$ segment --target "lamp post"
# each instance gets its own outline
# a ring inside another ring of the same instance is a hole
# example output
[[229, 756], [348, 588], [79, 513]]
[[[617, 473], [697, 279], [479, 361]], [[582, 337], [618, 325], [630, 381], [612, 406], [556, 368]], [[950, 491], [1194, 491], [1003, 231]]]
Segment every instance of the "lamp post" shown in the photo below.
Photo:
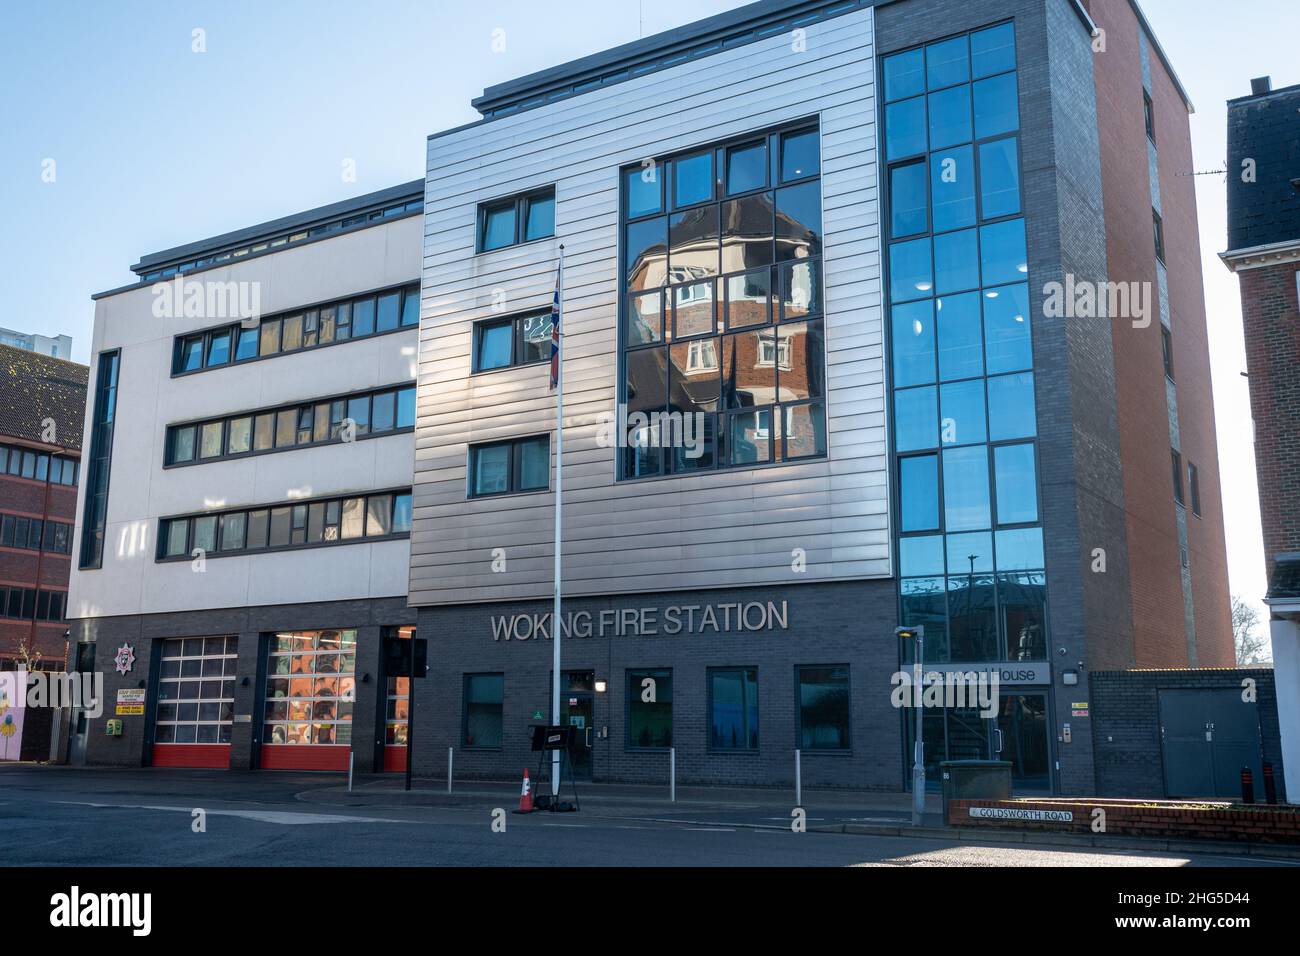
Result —
[[[916, 715], [914, 739], [914, 761], [912, 771], [912, 826], [920, 826], [924, 809], [925, 791], [925, 781], [923, 731], [924, 706], [919, 701], [915, 707]], [[900, 627], [895, 629], [896, 636], [901, 639], [915, 641], [913, 676], [915, 692], [921, 699], [923, 660], [924, 626], [919, 625], [914, 627]]]

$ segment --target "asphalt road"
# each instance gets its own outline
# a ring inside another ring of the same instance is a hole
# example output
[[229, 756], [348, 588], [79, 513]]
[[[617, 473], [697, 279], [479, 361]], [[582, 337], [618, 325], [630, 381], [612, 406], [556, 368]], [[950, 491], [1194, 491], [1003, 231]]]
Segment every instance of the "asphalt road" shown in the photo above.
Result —
[[[792, 832], [788, 829], [697, 825], [585, 814], [503, 815], [505, 832], [494, 831], [492, 808], [332, 806], [298, 800], [298, 793], [322, 784], [300, 776], [231, 778], [216, 796], [205, 781], [182, 775], [151, 775], [144, 787], [139, 776], [7, 767], [0, 771], [0, 865], [111, 866], [171, 865], [312, 866], [381, 865], [460, 866], [885, 866], [908, 867], [1003, 866], [1175, 867], [1192, 866], [1300, 866], [1300, 860], [1037, 846], [1020, 843], [978, 845], [930, 839]], [[193, 831], [196, 809], [204, 810], [205, 832]]]

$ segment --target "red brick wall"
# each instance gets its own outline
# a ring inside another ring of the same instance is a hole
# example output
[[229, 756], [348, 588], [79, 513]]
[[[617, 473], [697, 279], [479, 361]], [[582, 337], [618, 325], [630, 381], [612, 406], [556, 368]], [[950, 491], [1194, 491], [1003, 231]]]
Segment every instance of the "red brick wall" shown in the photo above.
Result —
[[[0, 477], [0, 512], [38, 519], [46, 518], [71, 524], [75, 523], [77, 488], [5, 475]], [[46, 552], [42, 554], [32, 550], [0, 547], [0, 585], [12, 587], [38, 587], [46, 590], [66, 592], [69, 586], [71, 556]], [[41, 655], [45, 664], [61, 664], [65, 661], [67, 624], [62, 622], [37, 622], [35, 629], [35, 648]], [[15, 656], [21, 641], [32, 636], [31, 622], [0, 617], [0, 658]], [[28, 443], [0, 437], [5, 444], [39, 447]], [[41, 578], [37, 582], [38, 564]]]
[[1256, 463], [1265, 552], [1271, 570], [1273, 557], [1279, 553], [1300, 552], [1300, 305], [1297, 301], [1296, 275], [1300, 264], [1290, 263], [1240, 271], [1239, 276], [1255, 443]]
[[[1127, 317], [1112, 321], [1136, 656], [1134, 661], [1110, 662], [1106, 666], [1170, 667], [1188, 665], [1177, 519], [1171, 470], [1170, 443], [1152, 220], [1152, 203], [1145, 130], [1139, 24], [1127, 0], [1092, 0], [1087, 4], [1095, 21], [1106, 30], [1106, 50], [1094, 57], [1110, 281], [1151, 283], [1151, 325], [1137, 329]], [[1193, 178], [1182, 174], [1192, 169], [1188, 114], [1177, 90], [1152, 47], [1150, 61], [1181, 445], [1184, 461], [1198, 465], [1203, 518], [1187, 515], [1199, 666], [1229, 666], [1234, 663], [1230, 625], [1227, 570]]]

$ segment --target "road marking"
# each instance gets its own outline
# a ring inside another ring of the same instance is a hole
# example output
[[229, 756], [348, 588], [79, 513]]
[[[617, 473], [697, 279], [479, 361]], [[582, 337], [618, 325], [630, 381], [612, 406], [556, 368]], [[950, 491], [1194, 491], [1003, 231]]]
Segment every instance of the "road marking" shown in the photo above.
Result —
[[694, 832], [736, 832], [734, 828], [706, 827], [687, 827], [686, 830]]
[[[283, 825], [358, 823], [394, 823], [405, 822], [385, 818], [365, 817], [285, 811], [205, 809], [208, 816], [227, 816]], [[186, 806], [113, 804], [77, 801], [56, 801], [60, 803], [112, 809], [135, 809], [169, 811], [191, 814], [194, 808]]]
[[548, 823], [543, 823], [542, 825], [546, 826], [566, 828], [587, 828], [587, 825], [581, 824]]

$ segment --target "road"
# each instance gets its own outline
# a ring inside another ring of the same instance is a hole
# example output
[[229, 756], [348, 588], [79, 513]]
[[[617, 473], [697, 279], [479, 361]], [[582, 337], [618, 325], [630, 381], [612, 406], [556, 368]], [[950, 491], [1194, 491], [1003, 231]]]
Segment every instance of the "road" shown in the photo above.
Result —
[[[931, 867], [986, 866], [1151, 867], [1300, 865], [1300, 860], [1029, 845], [1013, 842], [978, 844], [923, 838], [794, 832], [775, 823], [767, 827], [712, 825], [687, 820], [671, 824], [637, 816], [591, 813], [515, 815], [503, 806], [504, 833], [493, 828], [495, 807], [345, 806], [308, 802], [301, 795], [326, 785], [319, 776], [229, 775], [215, 794], [210, 779], [165, 772], [64, 771], [59, 768], [0, 767], [0, 865], [109, 866], [300, 866], [393, 865], [448, 866], [864, 866]], [[204, 832], [194, 832], [195, 809], [203, 811]]]

